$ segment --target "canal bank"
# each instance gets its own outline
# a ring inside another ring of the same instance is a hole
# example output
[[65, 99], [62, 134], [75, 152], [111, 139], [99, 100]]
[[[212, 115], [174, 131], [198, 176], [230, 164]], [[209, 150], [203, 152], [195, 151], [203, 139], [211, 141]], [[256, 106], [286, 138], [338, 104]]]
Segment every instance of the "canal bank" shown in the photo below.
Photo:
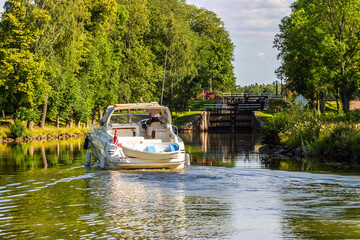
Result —
[[86, 132], [82, 133], [63, 133], [59, 134], [41, 135], [25, 136], [21, 137], [13, 138], [8, 137], [0, 138], [0, 144], [3, 143], [12, 143], [31, 142], [47, 141], [58, 140], [62, 140], [66, 139], [73, 138], [85, 137], [88, 133], [84, 133]]

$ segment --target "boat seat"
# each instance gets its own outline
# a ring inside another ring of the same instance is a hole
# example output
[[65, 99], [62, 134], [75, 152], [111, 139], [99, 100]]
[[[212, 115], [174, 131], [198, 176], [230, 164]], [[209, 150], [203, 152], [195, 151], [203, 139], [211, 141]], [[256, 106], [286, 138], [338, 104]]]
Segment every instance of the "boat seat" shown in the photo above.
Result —
[[167, 129], [155, 129], [153, 130], [155, 134], [155, 139], [160, 139], [164, 142], [169, 142], [170, 140], [170, 138], [169, 133]]
[[178, 151], [179, 149], [178, 145], [176, 144], [170, 144], [169, 147], [170, 152]]
[[152, 122], [150, 126], [153, 127], [158, 127], [162, 125], [162, 123], [160, 122]]
[[109, 131], [113, 136], [115, 132], [115, 128], [117, 130], [119, 138], [120, 137], [132, 137], [139, 136], [140, 130], [138, 125], [124, 125], [126, 126], [119, 124], [113, 124], [110, 128], [109, 126]]
[[156, 151], [155, 146], [147, 146], [147, 150], [148, 152], [152, 152], [155, 153]]
[[142, 137], [130, 137], [132, 138], [126, 137], [119, 137], [118, 139], [120, 144], [139, 144], [144, 142], [142, 141], [146, 140]]
[[154, 136], [153, 135], [153, 131], [157, 130], [155, 131], [162, 130], [160, 129], [166, 130], [164, 125], [161, 124], [161, 122], [154, 122], [152, 123], [151, 124], [151, 125], [147, 127], [147, 135], [153, 138], [157, 138]]

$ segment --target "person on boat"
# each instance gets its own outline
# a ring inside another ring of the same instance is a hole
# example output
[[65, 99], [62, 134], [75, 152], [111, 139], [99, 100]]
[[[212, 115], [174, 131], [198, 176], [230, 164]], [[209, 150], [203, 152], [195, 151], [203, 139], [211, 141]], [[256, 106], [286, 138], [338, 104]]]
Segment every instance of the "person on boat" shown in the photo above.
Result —
[[161, 110], [157, 109], [150, 109], [148, 113], [149, 113], [149, 119], [147, 120], [147, 124], [150, 125], [152, 124], [150, 123], [158, 122], [163, 123], [161, 119], [163, 118], [163, 116], [161, 112]]
[[161, 116], [158, 115], [160, 114], [156, 114], [153, 118], [150, 112], [149, 114], [149, 119], [147, 120], [147, 124], [149, 125], [154, 122], [161, 122], [160, 120]]

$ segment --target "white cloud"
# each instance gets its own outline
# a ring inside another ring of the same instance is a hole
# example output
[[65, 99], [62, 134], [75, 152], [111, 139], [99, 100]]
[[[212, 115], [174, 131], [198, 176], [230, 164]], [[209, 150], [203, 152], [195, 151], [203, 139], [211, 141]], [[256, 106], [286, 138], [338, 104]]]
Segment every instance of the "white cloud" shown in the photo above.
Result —
[[270, 83], [276, 80], [274, 70], [278, 67], [278, 63], [276, 59], [276, 51], [272, 48], [274, 36], [278, 31], [278, 26], [282, 18], [290, 14], [290, 4], [296, 0], [187, 0], [187, 4], [193, 4], [199, 7], [203, 7], [213, 11], [222, 19], [225, 24], [225, 28], [229, 31], [232, 40], [236, 47], [235, 52], [235, 59], [234, 63], [235, 69], [235, 74], [237, 78], [237, 83], [241, 85], [255, 83]]
[[256, 57], [257, 59], [262, 61], [266, 60], [267, 56], [266, 57], [266, 53], [262, 52], [260, 52], [256, 54]]
[[[197, 5], [197, 6], [206, 8], [213, 11], [224, 21], [226, 29], [229, 31], [232, 38], [238, 39], [241, 43], [258, 41], [257, 42], [265, 41], [268, 43], [271, 37], [271, 42], [278, 29], [278, 25], [280, 22], [281, 18], [289, 14], [289, 3], [285, 0], [209, 0], [188, 0], [187, 3]], [[257, 38], [258, 34], [261, 38]], [[250, 33], [247, 35], [243, 33]], [[267, 37], [264, 38], [265, 34]]]
[[6, 0], [0, 0], [0, 12], [3, 12], [5, 10], [3, 8]]
[[5, 10], [4, 9], [4, 5], [6, 0], [0, 0], [0, 20], [1, 18], [1, 12], [2, 14]]

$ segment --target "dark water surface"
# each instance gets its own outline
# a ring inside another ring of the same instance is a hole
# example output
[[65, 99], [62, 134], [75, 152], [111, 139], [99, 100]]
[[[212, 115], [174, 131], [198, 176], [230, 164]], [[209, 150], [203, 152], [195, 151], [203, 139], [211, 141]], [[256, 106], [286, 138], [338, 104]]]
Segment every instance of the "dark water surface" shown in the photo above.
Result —
[[82, 139], [41, 143], [32, 143], [13, 145], [0, 145], [0, 239], [101, 239], [141, 238], [152, 239], [282, 239], [356, 239], [360, 238], [360, 179], [358, 170], [327, 166], [314, 162], [300, 162], [288, 160], [280, 160], [271, 164], [265, 163], [262, 155], [257, 152], [259, 145], [259, 136], [252, 134], [213, 134], [187, 133], [181, 136], [187, 144], [187, 151], [191, 153], [193, 165], [180, 171], [154, 170], [119, 171], [103, 171], [96, 168], [87, 169], [83, 166], [86, 152], [82, 148]]

